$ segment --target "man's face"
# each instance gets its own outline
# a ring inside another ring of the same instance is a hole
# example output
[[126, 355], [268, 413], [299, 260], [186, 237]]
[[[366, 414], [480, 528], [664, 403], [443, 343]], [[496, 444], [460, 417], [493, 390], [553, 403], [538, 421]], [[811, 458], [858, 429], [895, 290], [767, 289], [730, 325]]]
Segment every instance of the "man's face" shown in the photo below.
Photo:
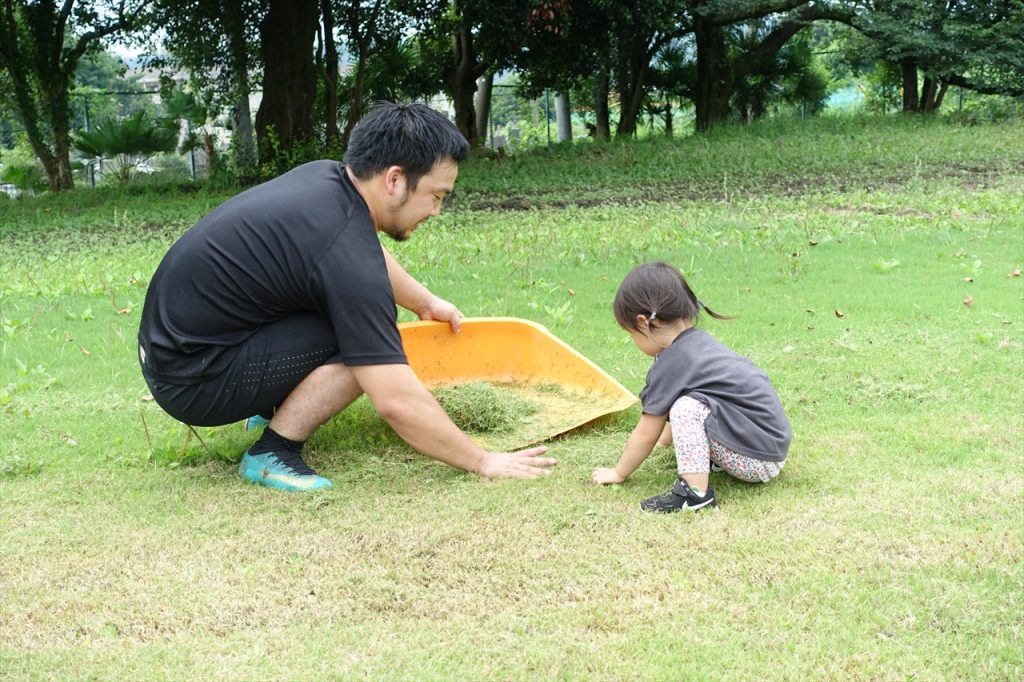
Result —
[[452, 191], [458, 172], [458, 163], [449, 159], [437, 163], [428, 174], [421, 177], [415, 189], [411, 191], [403, 175], [400, 181], [401, 185], [400, 198], [388, 205], [383, 231], [397, 241], [404, 241], [416, 230], [419, 224], [431, 217], [440, 213], [442, 201]]

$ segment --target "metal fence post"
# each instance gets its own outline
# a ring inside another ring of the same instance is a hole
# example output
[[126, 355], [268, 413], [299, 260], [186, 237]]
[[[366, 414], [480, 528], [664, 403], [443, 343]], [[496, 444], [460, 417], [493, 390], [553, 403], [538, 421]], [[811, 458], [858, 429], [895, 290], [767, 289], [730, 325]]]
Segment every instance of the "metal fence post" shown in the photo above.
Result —
[[190, 165], [190, 172], [192, 181], [195, 182], [196, 178], [196, 169], [194, 147], [191, 140], [191, 122], [186, 118], [186, 139], [189, 143], [190, 147], [189, 151]]
[[[90, 131], [89, 99], [87, 95], [84, 99], [84, 116], [85, 128], [87, 132]], [[90, 161], [87, 165], [87, 174], [91, 187], [95, 189], [95, 170], [93, 162]]]
[[550, 130], [550, 110], [549, 91], [545, 88], [544, 94], [545, 110], [545, 114], [547, 137], [547, 146], [550, 146], [551, 139]]

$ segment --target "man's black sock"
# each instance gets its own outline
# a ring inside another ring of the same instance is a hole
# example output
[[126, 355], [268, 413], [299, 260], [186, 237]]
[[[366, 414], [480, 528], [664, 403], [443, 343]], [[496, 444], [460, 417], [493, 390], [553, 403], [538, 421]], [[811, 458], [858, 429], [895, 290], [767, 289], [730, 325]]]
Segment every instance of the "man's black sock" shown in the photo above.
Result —
[[263, 454], [269, 452], [281, 453], [286, 452], [291, 453], [300, 454], [304, 445], [304, 441], [296, 441], [283, 437], [268, 426], [263, 432], [254, 445], [249, 448], [248, 452], [252, 455]]

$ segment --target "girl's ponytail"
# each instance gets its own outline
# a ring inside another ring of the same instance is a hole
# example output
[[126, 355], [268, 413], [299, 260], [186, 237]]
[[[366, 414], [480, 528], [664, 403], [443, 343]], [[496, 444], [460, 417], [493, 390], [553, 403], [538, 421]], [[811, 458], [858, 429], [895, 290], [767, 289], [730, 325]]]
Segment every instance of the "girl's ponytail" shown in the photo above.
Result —
[[702, 311], [717, 319], [731, 319], [712, 310], [700, 302], [680, 272], [675, 268], [663, 262], [650, 262], [632, 269], [620, 286], [615, 298], [613, 308], [616, 319], [624, 329], [637, 329], [637, 318], [642, 315], [652, 321], [657, 320], [666, 324], [681, 318], [695, 324]]

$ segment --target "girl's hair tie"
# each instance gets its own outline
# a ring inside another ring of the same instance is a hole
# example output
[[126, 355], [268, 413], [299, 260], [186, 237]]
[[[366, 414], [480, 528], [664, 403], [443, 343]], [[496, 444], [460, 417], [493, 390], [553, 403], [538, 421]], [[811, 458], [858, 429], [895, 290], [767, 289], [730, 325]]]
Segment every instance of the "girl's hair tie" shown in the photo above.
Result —
[[656, 311], [652, 311], [650, 314], [649, 319], [651, 320], [655, 320], [657, 316], [657, 315]]

